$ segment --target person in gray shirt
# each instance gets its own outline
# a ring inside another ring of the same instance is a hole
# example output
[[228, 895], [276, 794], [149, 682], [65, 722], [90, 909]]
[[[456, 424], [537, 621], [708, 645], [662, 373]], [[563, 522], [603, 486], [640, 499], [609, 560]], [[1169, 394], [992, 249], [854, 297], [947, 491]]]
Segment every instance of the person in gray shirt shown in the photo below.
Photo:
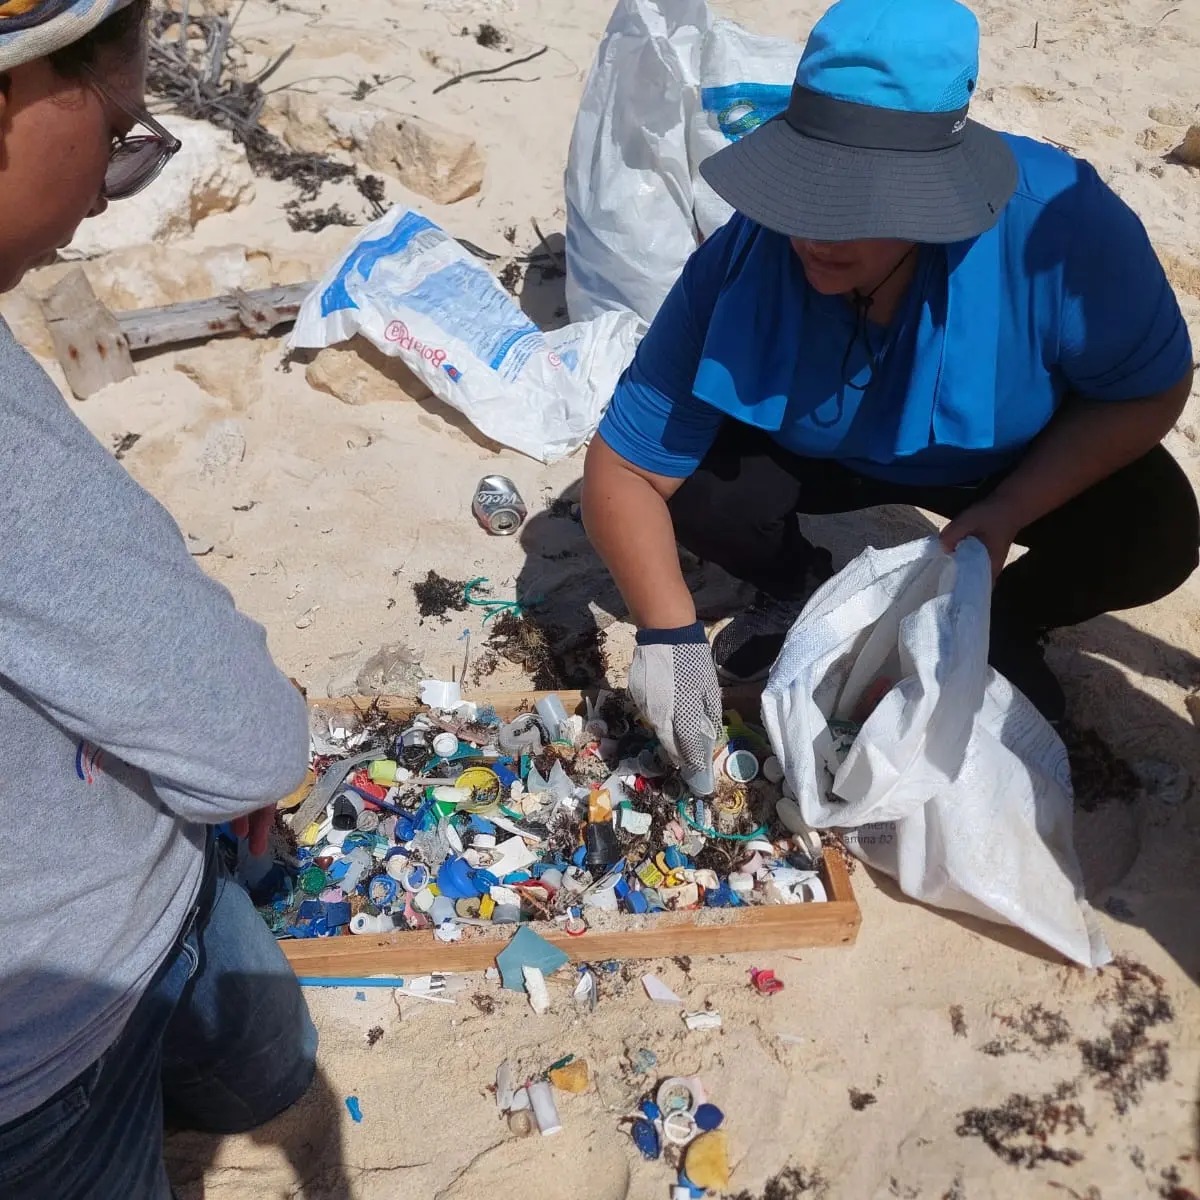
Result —
[[[276, 1115], [302, 1095], [315, 1073], [316, 1036], [295, 977], [245, 892], [217, 869], [210, 828], [232, 820], [262, 850], [277, 800], [299, 786], [307, 767], [308, 727], [303, 697], [273, 663], [262, 628], [237, 612], [229, 593], [196, 567], [173, 520], [84, 428], [44, 372], [0, 324], [0, 813], [0, 1195], [32, 1200], [163, 1200], [171, 1195], [162, 1156], [164, 1121], [221, 1132], [245, 1131]], [[180, 144], [143, 109], [146, 0], [0, 0], [0, 289], [69, 242], [81, 221], [152, 182]]]

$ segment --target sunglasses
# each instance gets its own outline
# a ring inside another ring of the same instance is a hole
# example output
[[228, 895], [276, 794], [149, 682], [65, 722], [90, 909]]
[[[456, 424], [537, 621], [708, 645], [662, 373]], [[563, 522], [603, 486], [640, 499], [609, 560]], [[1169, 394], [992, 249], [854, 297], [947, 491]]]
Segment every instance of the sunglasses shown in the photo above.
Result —
[[91, 88], [103, 98], [149, 132], [145, 134], [129, 135], [114, 140], [103, 186], [103, 195], [109, 202], [129, 198], [145, 189], [154, 181], [183, 144], [146, 111], [124, 100], [104, 85], [93, 71], [85, 68]]

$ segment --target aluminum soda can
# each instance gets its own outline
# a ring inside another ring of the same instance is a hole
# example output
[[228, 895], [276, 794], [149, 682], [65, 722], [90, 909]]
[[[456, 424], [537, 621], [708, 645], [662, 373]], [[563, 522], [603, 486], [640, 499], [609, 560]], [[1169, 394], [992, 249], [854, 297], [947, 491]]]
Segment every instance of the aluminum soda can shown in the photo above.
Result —
[[526, 519], [527, 509], [514, 483], [506, 477], [495, 475], [484, 477], [477, 486], [472, 507], [473, 514], [484, 530], [493, 535], [506, 536], [514, 534]]

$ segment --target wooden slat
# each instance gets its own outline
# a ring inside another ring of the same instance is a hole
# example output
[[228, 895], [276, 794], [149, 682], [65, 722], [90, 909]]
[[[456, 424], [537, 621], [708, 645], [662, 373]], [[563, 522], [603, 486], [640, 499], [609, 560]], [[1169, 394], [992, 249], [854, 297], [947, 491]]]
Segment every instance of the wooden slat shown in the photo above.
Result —
[[[535, 923], [532, 927], [576, 962], [658, 958], [679, 955], [706, 956], [753, 951], [778, 951], [853, 945], [862, 919], [844, 868], [837, 856], [826, 852], [823, 876], [837, 898], [824, 903], [761, 906], [739, 909], [689, 911], [623, 918], [626, 928], [592, 930], [580, 937], [568, 936], [554, 923]], [[491, 967], [515, 930], [511, 925], [488, 929], [469, 929], [459, 943], [441, 943], [428, 931], [283, 941], [279, 944], [299, 976], [350, 976], [377, 973], [413, 974], [478, 971]]]
[[[621, 916], [619, 928], [595, 928], [580, 937], [567, 936], [555, 923], [536, 923], [531, 927], [577, 962], [654, 958], [675, 955], [705, 956], [752, 951], [763, 952], [854, 945], [862, 918], [845, 864], [839, 854], [826, 850], [821, 873], [829, 898], [828, 902]], [[281, 941], [281, 947], [298, 975], [313, 977], [479, 971], [492, 966], [515, 930], [511, 925], [490, 928], [468, 927], [460, 943], [441, 943], [428, 931]], [[309, 699], [310, 705], [336, 711], [365, 711], [373, 705], [388, 716], [403, 721], [419, 708], [414, 699], [398, 697], [352, 697], [335, 699]], [[509, 718], [550, 692], [488, 692], [468, 698], [491, 705], [502, 718]], [[726, 708], [737, 708], [745, 716], [756, 714], [760, 688], [728, 689], [723, 696]], [[568, 711], [583, 711], [585, 696], [596, 692], [557, 691]], [[615, 918], [605, 915], [604, 924], [612, 924]]]
[[187, 343], [233, 333], [249, 333], [263, 336], [284, 325], [293, 323], [305, 299], [315, 284], [301, 283], [154, 308], [117, 313], [115, 318], [134, 352]]
[[78, 267], [62, 278], [41, 302], [49, 334], [69, 387], [78, 399], [85, 399], [111, 384], [127, 379], [135, 374], [128, 340], [119, 324], [97, 298], [85, 273]]
[[[584, 713], [587, 698], [596, 698], [599, 688], [585, 690], [531, 691], [502, 691], [468, 694], [463, 697], [480, 705], [491, 705], [502, 719], [510, 719], [520, 712], [530, 710], [542, 698], [555, 695], [561, 699], [568, 713]], [[391, 696], [378, 697], [364, 696], [351, 696], [335, 698], [308, 698], [308, 703], [326, 710], [364, 713], [373, 706], [390, 719], [404, 720], [419, 710], [420, 706], [414, 698]], [[723, 702], [726, 709], [737, 709], [744, 718], [757, 717], [762, 688], [760, 684], [723, 689]]]

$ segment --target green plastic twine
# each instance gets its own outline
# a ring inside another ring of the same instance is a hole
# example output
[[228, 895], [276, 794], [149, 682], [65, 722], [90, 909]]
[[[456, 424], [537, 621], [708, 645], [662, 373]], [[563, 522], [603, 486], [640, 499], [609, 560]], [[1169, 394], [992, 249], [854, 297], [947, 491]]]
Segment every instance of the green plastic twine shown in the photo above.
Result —
[[763, 825], [747, 834], [727, 834], [715, 829], [702, 826], [687, 814], [685, 801], [679, 800], [677, 807], [677, 815], [691, 828], [711, 838], [739, 842], [748, 842], [767, 835], [769, 831], [767, 826]]
[[[524, 617], [524, 610], [520, 602], [485, 598], [478, 598], [473, 595], [475, 589], [490, 584], [488, 577], [477, 577], [466, 584], [464, 590], [464, 599], [468, 605], [483, 608], [487, 612], [483, 619], [484, 626], [502, 613], [508, 613], [518, 618]], [[541, 597], [529, 602], [535, 605], [541, 602]]]

